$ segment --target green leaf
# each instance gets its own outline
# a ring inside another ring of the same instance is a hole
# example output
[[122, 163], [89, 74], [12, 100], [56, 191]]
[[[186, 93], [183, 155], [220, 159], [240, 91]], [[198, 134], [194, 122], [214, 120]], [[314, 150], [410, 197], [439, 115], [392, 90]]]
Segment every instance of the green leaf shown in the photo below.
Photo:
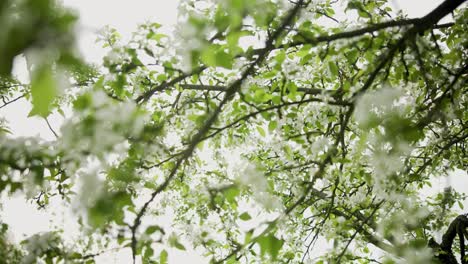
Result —
[[253, 230], [249, 230], [249, 231], [245, 233], [245, 238], [244, 243], [246, 244], [250, 242], [252, 238], [253, 232]]
[[266, 136], [266, 132], [265, 131], [261, 126], [257, 126], [257, 130], [262, 137], [265, 137]]
[[247, 221], [253, 218], [246, 212], [242, 213], [239, 217], [240, 219], [244, 221]]
[[277, 95], [274, 95], [272, 98], [272, 102], [275, 104], [280, 104], [281, 102], [281, 96]]
[[167, 35], [158, 33], [152, 33], [150, 39], [152, 39], [158, 42], [163, 38], [167, 37]]
[[294, 252], [288, 251], [290, 252], [288, 252], [284, 254], [284, 258], [289, 260], [294, 258], [295, 256]]
[[284, 147], [283, 145], [283, 150], [285, 151], [286, 155], [289, 159], [293, 157], [294, 154], [290, 146], [289, 145], [285, 145]]
[[227, 189], [223, 192], [225, 199], [230, 203], [235, 203], [236, 201], [236, 197], [240, 194], [240, 190], [237, 186], [233, 186]]
[[85, 94], [78, 96], [76, 100], [73, 103], [74, 109], [77, 110], [81, 111], [92, 105], [92, 98], [90, 94], [86, 93]]
[[228, 264], [235, 264], [240, 263], [236, 258], [236, 256], [234, 255], [232, 256], [228, 259], [227, 259], [225, 263]]
[[185, 246], [181, 244], [178, 240], [177, 236], [174, 234], [169, 237], [169, 245], [176, 248], [180, 250], [186, 250]]
[[277, 258], [278, 254], [284, 243], [284, 241], [275, 237], [275, 236], [271, 234], [267, 236], [262, 236], [257, 239], [257, 242], [260, 246], [262, 256], [263, 255], [267, 254], [271, 256], [274, 260]]
[[371, 252], [370, 251], [368, 247], [364, 247], [362, 251], [367, 254], [367, 253]]
[[330, 77], [337, 77], [338, 75], [338, 67], [336, 63], [336, 62], [329, 61], [328, 64], [329, 70], [332, 76]]
[[210, 46], [203, 51], [201, 55], [201, 59], [203, 63], [209, 66], [214, 67], [221, 67], [229, 69], [232, 69], [233, 59], [233, 57], [229, 54], [224, 51], [222, 47], [216, 46]]
[[119, 224], [123, 224], [124, 212], [123, 208], [132, 205], [132, 201], [130, 196], [128, 193], [121, 191], [113, 193], [103, 193], [97, 200], [93, 206], [88, 209], [88, 215], [90, 223], [95, 227], [101, 227], [105, 224], [113, 221]]
[[157, 76], [157, 80], [160, 82], [163, 82], [167, 80], [167, 75], [165, 74], [160, 74]]
[[202, 61], [202, 62], [208, 66], [216, 67], [216, 58], [215, 54], [216, 50], [215, 47], [211, 46], [202, 51], [202, 53], [200, 58]]
[[273, 120], [269, 122], [269, 124], [268, 128], [270, 132], [274, 131], [277, 127], [277, 121]]
[[160, 254], [159, 260], [159, 264], [167, 264], [168, 254], [166, 250], [162, 250]]
[[214, 25], [216, 26], [219, 31], [224, 31], [229, 25], [229, 21], [227, 16], [222, 8], [218, 7], [215, 13], [214, 21]]
[[282, 64], [284, 61], [286, 57], [286, 55], [284, 51], [285, 50], [280, 50], [282, 51], [279, 51], [275, 58], [275, 60], [276, 60], [278, 64]]
[[44, 65], [35, 71], [34, 77], [31, 83], [31, 89], [32, 103], [33, 107], [28, 116], [36, 116], [47, 117], [50, 113], [52, 108], [52, 104], [57, 95], [57, 85], [51, 69], [50, 65]]
[[239, 38], [243, 36], [248, 36], [252, 34], [248, 31], [244, 30], [242, 31], [238, 31], [230, 32], [227, 36], [226, 38], [227, 42], [230, 52], [237, 54], [237, 52], [242, 52], [242, 49], [239, 48], [238, 45]]
[[358, 50], [354, 49], [353, 49], [349, 51], [347, 55], [348, 60], [350, 63], [354, 63], [357, 59], [359, 54]]
[[40, 166], [33, 168], [31, 168], [32, 172], [34, 172], [34, 183], [41, 185], [43, 183], [44, 177], [44, 167]]
[[145, 232], [146, 234], [150, 235], [156, 232], [157, 231], [161, 231], [159, 232], [164, 233], [164, 231], [160, 226], [154, 225], [152, 225], [148, 227], [147, 228]]
[[176, 241], [174, 245], [177, 249], [182, 250], [186, 250], [185, 246], [180, 243], [177, 241]]
[[366, 18], [370, 18], [370, 17], [368, 12], [360, 11], [359, 9], [358, 13], [360, 17]]
[[334, 12], [333, 8], [329, 7], [331, 8], [328, 8], [324, 9], [324, 10], [328, 17], [329, 16], [333, 16], [335, 14], [335, 10]]
[[147, 245], [145, 249], [145, 251], [143, 257], [145, 259], [149, 259], [154, 255], [154, 251], [151, 247], [150, 245]]
[[231, 55], [221, 50], [216, 53], [216, 65], [227, 69], [232, 69], [233, 61], [233, 59]]

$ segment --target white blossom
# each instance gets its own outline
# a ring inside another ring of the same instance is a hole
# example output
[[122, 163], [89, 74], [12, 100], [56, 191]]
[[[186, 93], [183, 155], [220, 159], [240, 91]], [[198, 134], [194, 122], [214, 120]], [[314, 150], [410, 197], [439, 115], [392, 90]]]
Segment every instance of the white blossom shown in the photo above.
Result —
[[433, 259], [433, 253], [432, 249], [431, 249], [427, 247], [420, 249], [422, 248], [414, 249], [408, 248], [404, 249], [403, 254], [403, 258], [402, 260], [398, 260], [397, 263], [402, 264], [417, 264], [432, 263]]
[[22, 260], [21, 264], [29, 264], [36, 263], [36, 258], [41, 255], [46, 251], [50, 249], [58, 246], [60, 242], [60, 238], [58, 237], [57, 233], [53, 232], [45, 232], [36, 234], [27, 239], [26, 242], [25, 247], [28, 253]]
[[371, 114], [389, 114], [390, 111], [398, 109], [393, 107], [396, 100], [401, 97], [402, 93], [400, 89], [392, 87], [386, 87], [375, 91], [368, 92], [361, 96], [358, 100], [354, 113], [355, 118], [358, 124], [365, 127], [369, 124]]

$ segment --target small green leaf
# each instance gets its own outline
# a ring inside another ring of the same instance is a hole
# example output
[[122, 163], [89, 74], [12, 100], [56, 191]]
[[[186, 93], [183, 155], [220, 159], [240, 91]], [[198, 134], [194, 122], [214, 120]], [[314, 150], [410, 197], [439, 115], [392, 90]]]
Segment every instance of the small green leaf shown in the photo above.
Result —
[[348, 52], [347, 57], [350, 63], [354, 63], [357, 59], [359, 55], [358, 50], [354, 49], [353, 49]]
[[210, 46], [203, 51], [201, 55], [201, 59], [203, 63], [209, 66], [214, 67], [223, 67], [228, 69], [232, 69], [233, 59], [233, 57], [222, 49], [222, 47]]
[[235, 264], [240, 263], [236, 258], [235, 254], [234, 256], [232, 256], [228, 259], [227, 259], [225, 263], [228, 264]]
[[152, 257], [154, 255], [154, 251], [149, 244], [145, 249], [145, 251], [143, 257], [144, 259], [148, 259]]
[[201, 53], [201, 54], [200, 58], [202, 62], [208, 66], [210, 66], [215, 67], [216, 65], [215, 47], [211, 46], [207, 48]]
[[280, 50], [282, 51], [279, 51], [275, 58], [275, 60], [276, 60], [278, 64], [282, 64], [284, 61], [286, 57], [286, 55], [284, 51], [285, 50]]
[[32, 172], [34, 172], [34, 183], [41, 185], [43, 183], [44, 177], [44, 167], [42, 167], [38, 166], [40, 167], [31, 168]]
[[265, 137], [266, 135], [265, 131], [261, 126], [257, 126], [257, 130], [262, 137]]
[[242, 213], [239, 217], [240, 219], [244, 221], [247, 221], [253, 218], [246, 212]]
[[182, 250], [186, 250], [185, 246], [180, 243], [177, 241], [176, 241], [174, 245], [177, 249]]
[[348, 91], [350, 90], [351, 86], [351, 84], [349, 80], [346, 80], [343, 85], [343, 91], [347, 92]]
[[279, 95], [274, 95], [271, 100], [273, 100], [271, 101], [275, 104], [280, 104], [281, 102], [281, 96]]
[[370, 17], [368, 12], [360, 11], [359, 9], [358, 13], [360, 17], [366, 18], [370, 18]]
[[228, 69], [232, 69], [233, 59], [231, 55], [221, 50], [216, 53], [216, 66], [219, 66]]
[[288, 252], [284, 254], [284, 258], [289, 260], [294, 258], [295, 256], [294, 252], [288, 251], [290, 252]]
[[157, 80], [160, 82], [163, 82], [167, 80], [167, 75], [165, 74], [160, 74], [157, 76]]
[[268, 128], [270, 132], [274, 131], [277, 127], [277, 121], [273, 120], [269, 122], [269, 124]]
[[225, 199], [230, 203], [234, 203], [236, 202], [236, 198], [240, 193], [240, 191], [238, 187], [236, 186], [234, 186], [227, 189], [223, 192]]
[[329, 61], [328, 64], [329, 70], [332, 76], [333, 77], [339, 76], [338, 75], [338, 67], [336, 63], [336, 62]]
[[160, 254], [159, 260], [159, 264], [167, 264], [168, 254], [166, 250], [162, 250]]
[[223, 9], [219, 7], [218, 7], [215, 13], [214, 20], [214, 24], [220, 32], [225, 31], [226, 29], [229, 25], [229, 21]]
[[38, 116], [47, 117], [52, 109], [52, 105], [53, 101], [57, 95], [57, 87], [56, 82], [51, 69], [49, 65], [44, 65], [37, 70], [34, 75], [33, 79], [31, 83], [31, 89], [32, 103], [33, 107], [30, 113], [29, 112], [29, 116], [37, 115]]
[[333, 16], [335, 14], [335, 10], [334, 12], [333, 8], [327, 8], [324, 10], [327, 16]]
[[167, 37], [167, 35], [158, 33], [154, 33], [153, 35], [152, 33], [150, 39], [152, 39], [158, 42], [163, 38]]
[[146, 234], [150, 235], [156, 232], [157, 231], [161, 231], [159, 232], [164, 233], [163, 229], [159, 226], [155, 225], [152, 225], [148, 227], [145, 232]]
[[362, 251], [365, 253], [369, 253], [370, 251], [368, 247], [364, 247]]
[[169, 245], [176, 248], [180, 250], [186, 250], [185, 246], [181, 244], [178, 240], [177, 236], [174, 234], [172, 234], [169, 238]]
[[252, 238], [253, 232], [253, 230], [249, 230], [249, 231], [245, 233], [245, 239], [244, 243], [246, 244], [250, 242]]
[[257, 243], [260, 245], [261, 253], [262, 255], [266, 254], [271, 255], [272, 259], [276, 259], [280, 250], [282, 247], [284, 243], [284, 241], [275, 237], [273, 234], [266, 236], [262, 236], [257, 239]]
[[288, 158], [292, 158], [294, 154], [290, 146], [289, 145], [285, 145], [283, 148], [284, 152], [285, 150], [286, 155]]

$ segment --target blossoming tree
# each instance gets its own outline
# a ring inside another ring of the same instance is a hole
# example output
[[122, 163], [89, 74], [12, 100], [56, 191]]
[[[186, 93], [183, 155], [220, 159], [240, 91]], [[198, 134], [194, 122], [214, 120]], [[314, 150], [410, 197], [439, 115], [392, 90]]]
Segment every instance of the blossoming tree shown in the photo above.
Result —
[[[24, 193], [41, 208], [48, 208], [50, 199], [58, 198], [74, 208], [82, 235], [71, 243], [62, 230], [39, 233], [18, 244], [7, 239], [8, 225], [3, 222], [0, 234], [0, 259], [8, 263], [93, 263], [98, 255], [111, 251], [128, 250], [134, 263], [168, 263], [170, 248], [181, 250], [193, 249], [213, 263], [395, 263], [466, 262], [464, 239], [468, 218], [455, 212], [465, 196], [450, 189], [422, 200], [421, 190], [454, 170], [467, 168], [468, 106], [468, 10], [461, 0], [446, 0], [422, 18], [410, 18], [392, 9], [391, 1], [220, 0], [181, 1], [179, 11], [179, 22], [173, 34], [164, 34], [157, 23], [142, 24], [129, 42], [123, 42], [117, 31], [107, 28], [99, 41], [109, 50], [101, 65], [86, 65], [73, 49], [73, 25], [77, 17], [51, 0], [0, 1], [0, 95], [3, 108], [25, 99], [32, 103], [31, 115], [46, 119], [52, 113], [62, 113], [64, 120], [53, 141], [15, 137], [4, 121], [0, 127], [0, 189], [3, 198], [12, 193]], [[22, 54], [27, 57], [30, 82], [22, 83], [11, 74], [13, 61]], [[439, 22], [448, 14], [454, 22]]]

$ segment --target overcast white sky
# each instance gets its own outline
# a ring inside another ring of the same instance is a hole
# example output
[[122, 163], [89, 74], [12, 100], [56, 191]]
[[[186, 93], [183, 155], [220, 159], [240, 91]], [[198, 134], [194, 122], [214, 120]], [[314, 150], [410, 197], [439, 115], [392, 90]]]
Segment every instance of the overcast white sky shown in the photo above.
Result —
[[[82, 53], [88, 61], [99, 64], [105, 52], [95, 43], [97, 31], [107, 24], [116, 29], [125, 37], [129, 37], [138, 24], [149, 20], [160, 23], [169, 28], [177, 22], [177, 0], [63, 0], [65, 5], [73, 8], [78, 12], [80, 17], [78, 31], [79, 46]], [[38, 212], [34, 206], [24, 201], [23, 197], [17, 197], [5, 203], [1, 213], [2, 219], [10, 225], [17, 240], [21, 239], [37, 232], [50, 230], [51, 220], [60, 226], [73, 226], [67, 211], [62, 212], [54, 216], [47, 212]], [[38, 135], [46, 139], [53, 139], [53, 136], [42, 119], [36, 118], [27, 118], [30, 108], [29, 104], [24, 100], [0, 110], [0, 116], [6, 117], [10, 122], [10, 126], [14, 134], [20, 136], [33, 136]], [[411, 17], [419, 17], [426, 14], [439, 4], [442, 0], [392, 0], [394, 7], [404, 10]], [[195, 255], [174, 251], [169, 253], [171, 263], [203, 263], [203, 259]], [[466, 191], [468, 180], [465, 173], [461, 171], [452, 175], [450, 182], [458, 191]], [[97, 263], [129, 263], [129, 251], [114, 256], [107, 255], [99, 259]], [[440, 191], [448, 184], [444, 178], [434, 183], [434, 188], [428, 192]], [[62, 118], [53, 115], [50, 120], [57, 130]], [[16, 67], [21, 67], [22, 62], [18, 62]], [[468, 202], [464, 204], [468, 209]]]

